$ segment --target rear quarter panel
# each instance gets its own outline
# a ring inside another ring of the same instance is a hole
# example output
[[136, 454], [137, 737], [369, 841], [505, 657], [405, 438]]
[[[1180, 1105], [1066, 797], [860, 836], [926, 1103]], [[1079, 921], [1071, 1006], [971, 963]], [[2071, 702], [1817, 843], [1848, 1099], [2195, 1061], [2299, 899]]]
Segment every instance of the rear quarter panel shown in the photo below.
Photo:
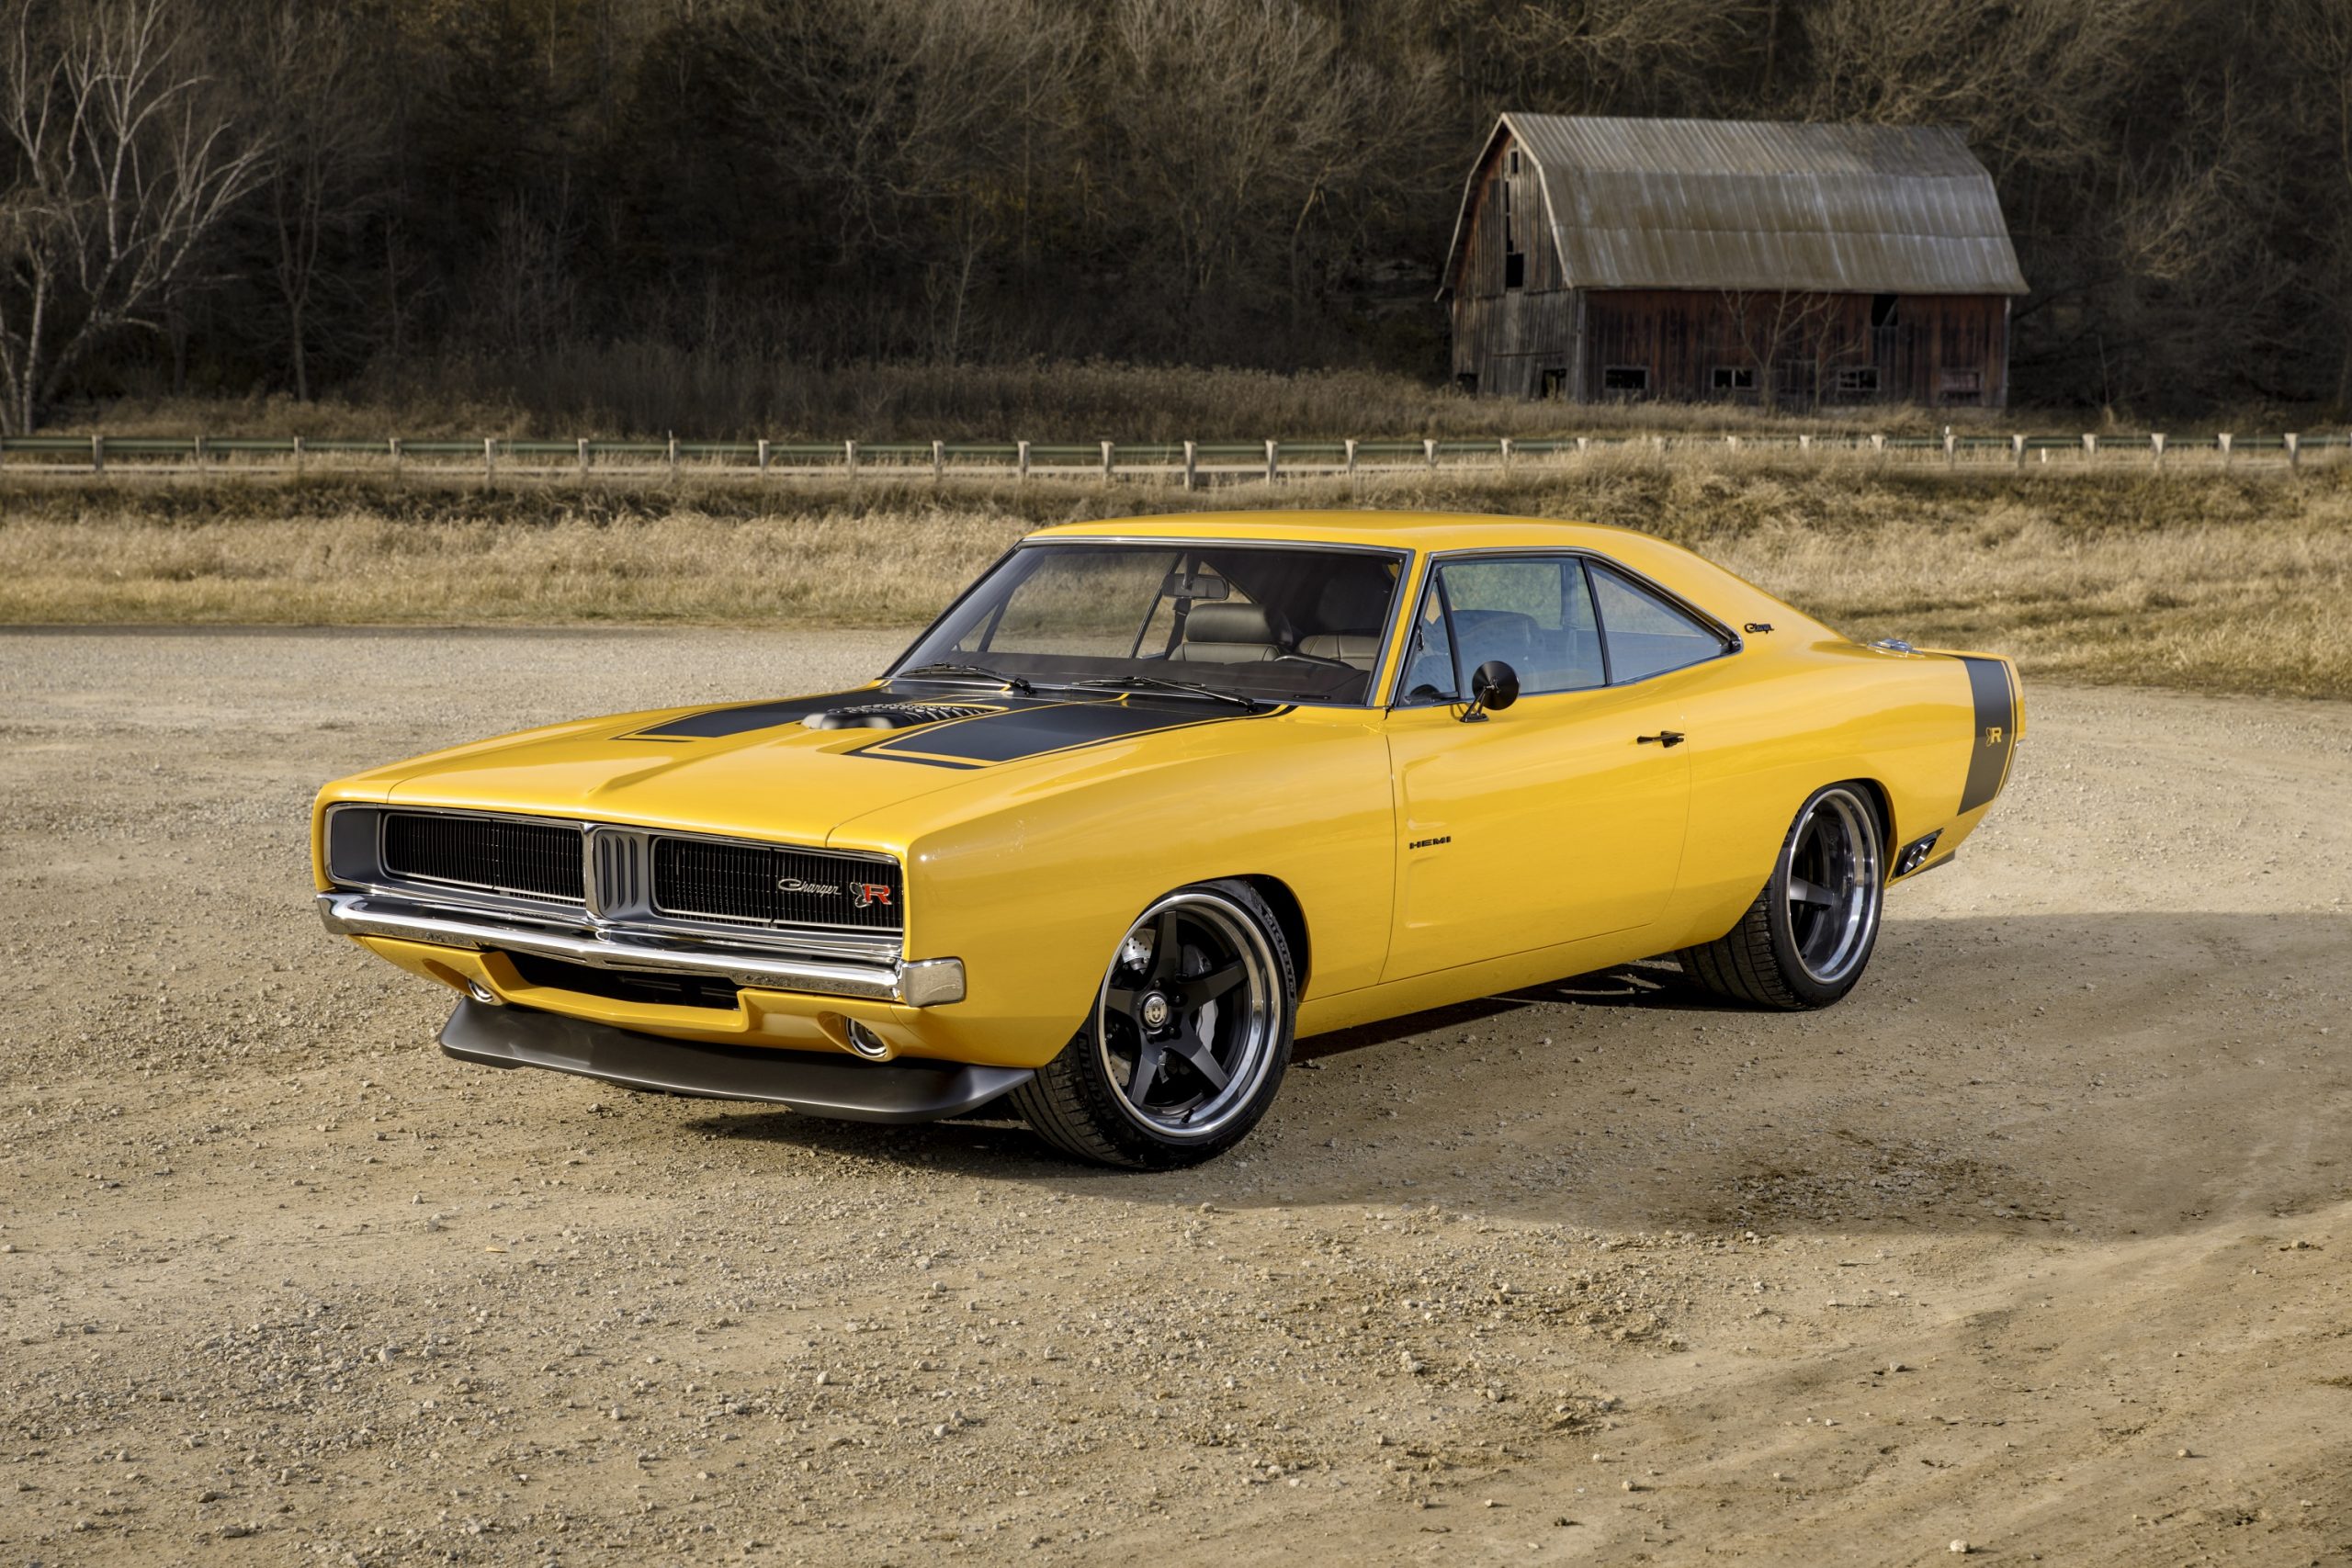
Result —
[[1687, 696], [1687, 728], [1692, 738], [1693, 795], [1683, 875], [1662, 946], [1710, 941], [1734, 926], [1767, 882], [1788, 829], [1806, 796], [1826, 784], [1856, 778], [1877, 786], [1890, 818], [1886, 852], [1890, 870], [1897, 848], [1933, 831], [1939, 834], [1934, 858], [1948, 856], [1983, 818], [2003, 784], [2018, 730], [2015, 674], [2006, 661], [1988, 658], [1978, 668], [1997, 671], [2009, 694], [1985, 795], [1987, 739], [1980, 720], [1980, 691], [1963, 658], [1938, 653], [1900, 653], [1827, 637], [1747, 652]]

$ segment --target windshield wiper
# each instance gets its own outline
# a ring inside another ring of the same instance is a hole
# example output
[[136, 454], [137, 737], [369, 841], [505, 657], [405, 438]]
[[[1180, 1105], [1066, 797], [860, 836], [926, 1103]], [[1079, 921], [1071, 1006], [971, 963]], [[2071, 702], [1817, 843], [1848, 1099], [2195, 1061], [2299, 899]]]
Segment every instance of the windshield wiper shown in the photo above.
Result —
[[891, 679], [939, 676], [981, 678], [1000, 682], [1011, 690], [1024, 695], [1034, 694], [1035, 687], [1027, 679], [973, 664], [952, 662], [934, 662], [895, 672]]
[[1151, 675], [1123, 675], [1088, 679], [1069, 682], [1072, 687], [1165, 691], [1198, 696], [1239, 706], [1250, 713], [1260, 712], [1262, 705], [1255, 699], [1194, 682]]

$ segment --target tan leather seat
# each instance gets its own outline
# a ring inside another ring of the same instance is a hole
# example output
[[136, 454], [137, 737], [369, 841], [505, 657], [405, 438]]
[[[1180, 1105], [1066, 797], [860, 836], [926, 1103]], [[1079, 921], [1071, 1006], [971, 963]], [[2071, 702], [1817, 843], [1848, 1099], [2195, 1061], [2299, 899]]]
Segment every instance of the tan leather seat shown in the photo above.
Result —
[[1258, 604], [1228, 603], [1193, 603], [1184, 622], [1184, 639], [1169, 655], [1170, 660], [1189, 662], [1238, 663], [1267, 661], [1282, 657], [1284, 651], [1274, 637], [1266, 609]]
[[1361, 670], [1369, 670], [1378, 654], [1381, 639], [1376, 633], [1329, 633], [1310, 636], [1301, 639], [1297, 649], [1301, 654], [1322, 659], [1340, 660]]

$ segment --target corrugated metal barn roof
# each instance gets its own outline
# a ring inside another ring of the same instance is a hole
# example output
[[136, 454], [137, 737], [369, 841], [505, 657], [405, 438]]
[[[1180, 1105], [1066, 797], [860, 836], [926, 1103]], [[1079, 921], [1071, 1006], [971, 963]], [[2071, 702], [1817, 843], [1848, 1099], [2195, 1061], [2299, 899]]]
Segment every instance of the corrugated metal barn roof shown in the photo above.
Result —
[[[1579, 117], [1512, 113], [1502, 116], [1494, 137], [1510, 133], [1537, 164], [1566, 276], [1573, 287], [1702, 289], [1778, 289], [1918, 294], [2023, 294], [2026, 290], [1990, 175], [1955, 129]], [[1445, 275], [1452, 282], [1477, 175], [1474, 168]]]

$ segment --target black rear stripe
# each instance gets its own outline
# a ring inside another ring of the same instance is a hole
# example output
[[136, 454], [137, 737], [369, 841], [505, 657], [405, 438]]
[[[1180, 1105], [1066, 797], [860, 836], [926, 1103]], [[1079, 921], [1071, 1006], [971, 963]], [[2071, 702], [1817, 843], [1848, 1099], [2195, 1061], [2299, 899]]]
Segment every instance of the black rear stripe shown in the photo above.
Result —
[[2001, 660], [1960, 656], [1969, 674], [1975, 722], [1970, 762], [1958, 811], [1964, 814], [1995, 799], [2003, 787], [2015, 740], [2015, 697], [2008, 668]]

